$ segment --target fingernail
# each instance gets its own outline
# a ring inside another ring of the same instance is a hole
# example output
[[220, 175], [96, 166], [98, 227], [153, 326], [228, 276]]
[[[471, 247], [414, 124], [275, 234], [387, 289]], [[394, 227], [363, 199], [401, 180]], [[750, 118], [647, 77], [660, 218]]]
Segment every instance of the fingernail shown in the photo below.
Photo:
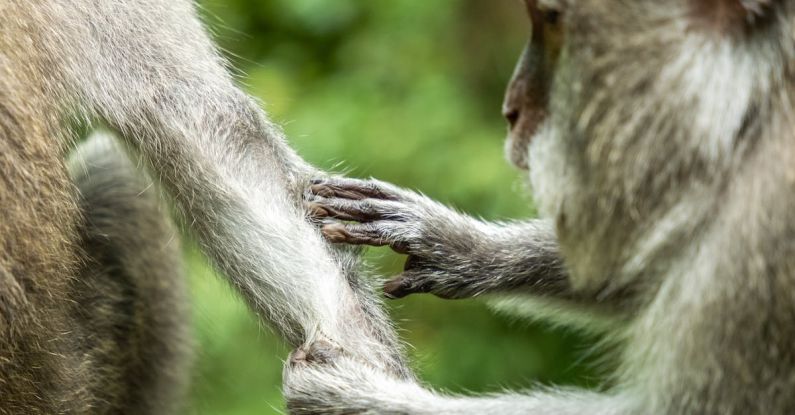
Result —
[[347, 241], [349, 234], [343, 225], [339, 224], [331, 224], [329, 225], [324, 225], [321, 229], [323, 236], [331, 242], [336, 243]]
[[386, 282], [383, 286], [383, 291], [386, 297], [390, 299], [398, 299], [402, 298], [406, 296], [411, 293], [407, 288], [407, 282], [403, 277], [398, 277]]
[[314, 185], [310, 186], [310, 192], [311, 192], [315, 195], [323, 197], [332, 197], [334, 196], [334, 192], [327, 187], [326, 185], [322, 185], [318, 184], [319, 185]]
[[310, 213], [311, 216], [320, 218], [324, 218], [329, 216], [328, 210], [316, 203], [310, 202], [304, 202], [305, 209]]

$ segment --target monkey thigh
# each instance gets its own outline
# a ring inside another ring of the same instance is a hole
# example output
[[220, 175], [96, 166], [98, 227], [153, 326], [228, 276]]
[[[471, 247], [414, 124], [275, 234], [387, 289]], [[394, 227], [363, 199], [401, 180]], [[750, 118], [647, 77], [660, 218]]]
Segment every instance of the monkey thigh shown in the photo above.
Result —
[[75, 304], [75, 319], [80, 336], [76, 337], [77, 347], [86, 353], [90, 372], [94, 374], [87, 387], [100, 412], [140, 414], [174, 413], [178, 411], [189, 373], [190, 359], [189, 324], [185, 282], [183, 275], [177, 231], [167, 218], [166, 212], [149, 178], [135, 167], [113, 138], [108, 133], [97, 133], [80, 146], [69, 161], [71, 175], [80, 192], [79, 202], [84, 218], [80, 231], [81, 245], [85, 260], [71, 288]]

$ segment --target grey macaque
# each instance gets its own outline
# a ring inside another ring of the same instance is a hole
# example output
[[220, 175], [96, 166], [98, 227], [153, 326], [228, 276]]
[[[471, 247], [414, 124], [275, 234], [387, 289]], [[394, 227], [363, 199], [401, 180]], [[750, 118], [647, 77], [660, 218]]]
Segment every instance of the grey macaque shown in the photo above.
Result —
[[484, 223], [414, 193], [376, 180], [321, 178], [311, 185], [307, 203], [327, 239], [339, 243], [387, 246], [408, 255], [405, 272], [385, 285], [386, 294], [395, 298], [414, 293], [432, 293], [447, 299], [488, 295], [505, 306], [517, 307], [536, 316], [607, 332], [608, 338], [620, 344], [620, 366], [608, 388], [602, 392], [560, 389], [482, 397], [448, 397], [405, 383], [390, 383], [364, 374], [348, 375], [352, 391], [318, 373], [315, 384], [323, 385], [325, 408], [331, 413], [568, 414], [787, 414], [795, 411], [795, 147], [795, 2], [779, 0], [681, 0], [677, 1], [565, 0], [526, 0], [525, 4], [532, 23], [532, 36], [509, 87], [503, 110], [511, 128], [506, 149], [512, 162], [528, 172], [541, 218], [517, 223]]
[[[177, 412], [189, 371], [189, 336], [175, 231], [165, 218], [152, 181], [166, 193], [174, 208], [207, 255], [260, 316], [293, 345], [332, 345], [347, 356], [398, 379], [410, 378], [394, 333], [368, 286], [357, 279], [355, 251], [330, 249], [305, 217], [300, 197], [310, 177], [322, 174], [302, 161], [285, 143], [279, 129], [268, 121], [260, 107], [236, 86], [188, 0], [4, 0], [0, 2], [0, 236], [0, 414], [165, 413]], [[66, 157], [75, 140], [72, 120], [96, 120], [119, 133], [116, 140], [105, 134], [80, 146], [69, 164]], [[138, 170], [146, 166], [151, 180]], [[121, 148], [132, 155], [133, 164]]]
[[[508, 148], [515, 164], [528, 167], [543, 219], [516, 225], [479, 223], [407, 191], [377, 182], [330, 178], [300, 160], [255, 102], [237, 88], [187, 0], [7, 0], [0, 3], [0, 301], [0, 413], [169, 413], [176, 410], [189, 360], [175, 247], [168, 243], [172, 231], [151, 192], [142, 199], [127, 190], [149, 188], [137, 165], [144, 165], [205, 252], [260, 317], [296, 348], [285, 367], [284, 392], [291, 413], [524, 414], [791, 413], [795, 408], [793, 277], [795, 219], [789, 196], [795, 182], [792, 158], [795, 4], [781, 0], [721, 0], [639, 1], [597, 0], [526, 2], [535, 29], [510, 91], [504, 113], [513, 126]], [[449, 396], [420, 385], [409, 369], [396, 336], [368, 283], [360, 277], [355, 250], [329, 247], [306, 216], [345, 220], [323, 226], [322, 233], [335, 241], [389, 245], [411, 256], [407, 273], [386, 287], [393, 296], [430, 291], [450, 298], [490, 293], [533, 299], [537, 313], [608, 331], [623, 344], [622, 365], [612, 388], [603, 392], [554, 389], [480, 397]], [[115, 145], [80, 149], [68, 168], [66, 158], [73, 136], [66, 120], [97, 119], [115, 131], [136, 162], [131, 164]]]

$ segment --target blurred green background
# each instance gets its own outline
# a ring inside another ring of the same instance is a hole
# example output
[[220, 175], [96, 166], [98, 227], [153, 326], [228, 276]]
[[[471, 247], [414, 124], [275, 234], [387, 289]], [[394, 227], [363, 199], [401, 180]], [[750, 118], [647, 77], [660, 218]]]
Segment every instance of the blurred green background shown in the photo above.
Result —
[[[359, 177], [372, 176], [418, 190], [466, 212], [488, 219], [522, 218], [534, 214], [521, 174], [507, 165], [501, 152], [505, 128], [499, 112], [504, 88], [529, 29], [519, 0], [200, 0], [202, 16], [238, 73], [241, 85], [260, 100], [273, 119], [285, 128], [291, 144], [313, 164]], [[419, 375], [432, 386], [455, 392], [479, 392], [530, 387], [536, 383], [590, 385], [597, 383], [589, 341], [576, 335], [494, 314], [480, 301], [444, 301], [426, 295], [389, 303], [390, 312], [399, 325], [403, 338], [413, 346], [410, 352]], [[281, 366], [289, 350], [278, 338], [259, 326], [227, 285], [216, 277], [195, 250], [188, 249], [198, 353], [196, 372], [187, 413], [235, 415], [277, 413], [284, 409], [280, 391]], [[381, 249], [372, 249], [368, 254], [380, 273], [399, 273], [403, 258]]]

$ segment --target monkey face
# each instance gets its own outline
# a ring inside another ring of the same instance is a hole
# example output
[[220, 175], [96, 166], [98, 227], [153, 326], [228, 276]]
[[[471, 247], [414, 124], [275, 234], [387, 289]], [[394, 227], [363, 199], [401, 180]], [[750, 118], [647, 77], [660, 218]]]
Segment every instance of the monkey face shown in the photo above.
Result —
[[526, 0], [525, 5], [532, 27], [531, 37], [519, 60], [512, 79], [507, 89], [502, 111], [509, 125], [509, 130], [506, 142], [506, 158], [517, 167], [524, 170], [528, 169], [527, 149], [532, 137], [548, 114], [548, 104], [553, 70], [557, 61], [562, 42], [562, 30], [563, 20], [561, 12], [561, 5], [535, 0]]
[[[791, 108], [790, 97], [779, 99], [783, 91], [791, 91], [792, 31], [788, 21], [774, 18], [792, 5], [786, 2], [763, 2], [756, 8], [702, 8], [704, 2], [729, 6], [743, 3], [696, 0], [677, 2], [606, 0], [581, 0], [551, 11], [544, 0], [527, 0], [527, 8], [533, 28], [532, 37], [519, 62], [505, 100], [504, 113], [511, 127], [507, 145], [510, 161], [528, 171], [539, 214], [556, 222], [557, 235], [573, 273], [618, 273], [630, 252], [653, 238], [656, 230], [683, 209], [691, 227], [710, 216], [705, 195], [719, 194], [760, 141], [759, 137], [772, 136], [777, 127], [776, 108]], [[743, 13], [740, 20], [730, 13]]]

